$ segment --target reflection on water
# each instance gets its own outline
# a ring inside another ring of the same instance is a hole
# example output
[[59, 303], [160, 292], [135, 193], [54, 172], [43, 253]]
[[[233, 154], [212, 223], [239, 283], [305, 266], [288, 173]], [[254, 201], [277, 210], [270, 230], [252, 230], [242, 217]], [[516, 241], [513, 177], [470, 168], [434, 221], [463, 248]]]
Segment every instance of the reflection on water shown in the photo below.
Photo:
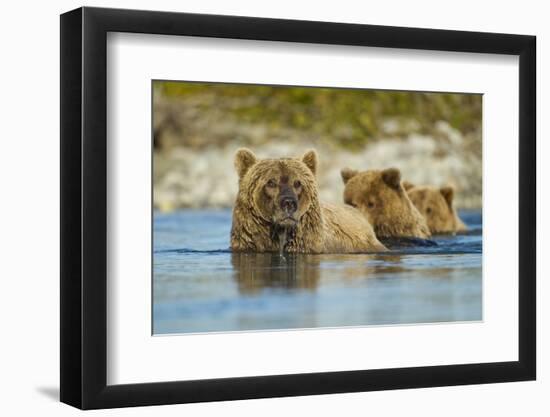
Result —
[[479, 212], [466, 212], [461, 215], [472, 229], [467, 235], [436, 237], [437, 247], [402, 247], [388, 254], [368, 255], [355, 254], [289, 255], [246, 253], [232, 253], [227, 249], [231, 217], [230, 211], [183, 211], [170, 214], [155, 214], [153, 266], [153, 325], [155, 334], [329, 327], [481, 320], [481, 248], [481, 216]]
[[282, 256], [278, 254], [260, 253], [233, 253], [231, 256], [231, 262], [234, 269], [234, 276], [240, 293], [245, 294], [257, 293], [263, 289], [276, 288], [280, 288], [289, 290], [296, 289], [302, 289], [313, 290], [317, 287], [320, 275], [319, 264], [319, 260], [311, 256], [304, 256], [288, 255]]

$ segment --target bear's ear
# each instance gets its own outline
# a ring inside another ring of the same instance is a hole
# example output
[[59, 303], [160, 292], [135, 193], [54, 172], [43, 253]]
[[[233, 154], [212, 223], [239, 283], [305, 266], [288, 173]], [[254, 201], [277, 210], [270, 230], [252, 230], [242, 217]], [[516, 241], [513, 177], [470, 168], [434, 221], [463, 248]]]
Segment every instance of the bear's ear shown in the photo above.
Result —
[[403, 188], [407, 191], [415, 187], [416, 186], [412, 183], [408, 181], [404, 180], [402, 183]]
[[389, 186], [393, 188], [398, 189], [400, 185], [401, 179], [401, 175], [400, 171], [396, 168], [389, 168], [382, 171], [382, 178], [385, 183]]
[[450, 186], [448, 186], [440, 188], [440, 192], [446, 201], [449, 207], [452, 207], [454, 194], [454, 188]]
[[234, 162], [236, 170], [240, 180], [244, 176], [251, 166], [257, 162], [257, 159], [253, 152], [245, 148], [240, 148], [236, 153]]
[[301, 159], [304, 164], [309, 168], [314, 175], [316, 175], [318, 163], [318, 156], [316, 151], [312, 149], [313, 150], [308, 150], [302, 157]]
[[352, 178], [358, 174], [358, 172], [359, 171], [348, 168], [343, 168], [341, 171], [341, 176], [343, 180], [344, 184], [345, 184]]

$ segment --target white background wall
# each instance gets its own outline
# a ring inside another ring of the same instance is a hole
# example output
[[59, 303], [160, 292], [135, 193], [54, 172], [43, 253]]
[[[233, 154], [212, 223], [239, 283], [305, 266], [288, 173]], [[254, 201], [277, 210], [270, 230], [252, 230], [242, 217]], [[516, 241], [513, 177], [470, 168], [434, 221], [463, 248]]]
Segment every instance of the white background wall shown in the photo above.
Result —
[[[0, 347], [0, 409], [3, 415], [22, 415], [40, 413], [65, 416], [76, 414], [76, 410], [58, 403], [59, 293], [59, 215], [59, 14], [82, 5], [76, 1], [65, 0], [54, 2], [4, 2], [2, 9], [0, 116], [2, 121], [0, 175], [2, 198], [0, 206], [1, 283], [0, 320], [2, 331]], [[550, 211], [550, 194], [542, 186], [550, 174], [549, 164], [543, 167], [541, 162], [550, 157], [548, 145], [544, 143], [538, 150], [539, 172], [538, 200], [539, 272], [538, 299], [539, 361], [537, 382], [412, 390], [171, 406], [101, 411], [99, 415], [196, 415], [200, 416], [229, 415], [292, 415], [305, 414], [328, 415], [405, 415], [421, 416], [516, 415], [543, 416], [549, 413], [550, 368], [547, 354], [550, 340], [548, 299], [550, 286], [545, 279], [550, 271], [543, 258], [550, 248], [550, 222], [539, 214]], [[151, 1], [142, 0], [108, 1], [87, 0], [86, 5], [221, 14], [228, 14], [434, 28], [533, 34], [538, 36], [538, 142], [550, 133], [548, 121], [542, 120], [550, 95], [550, 85], [542, 72], [548, 72], [550, 31], [544, 2], [535, 0], [486, 2], [464, 0], [460, 2], [424, 1], [393, 1], [363, 2], [342, 0], [335, 2], [284, 0], [265, 2], [251, 0]]]

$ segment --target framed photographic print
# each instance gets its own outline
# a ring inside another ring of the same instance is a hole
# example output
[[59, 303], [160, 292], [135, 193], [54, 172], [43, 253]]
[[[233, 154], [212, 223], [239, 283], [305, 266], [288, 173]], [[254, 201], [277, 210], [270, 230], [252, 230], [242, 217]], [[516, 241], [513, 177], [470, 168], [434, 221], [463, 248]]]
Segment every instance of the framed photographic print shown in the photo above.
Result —
[[533, 380], [536, 374], [535, 37], [531, 36], [85, 7], [61, 15], [61, 401], [85, 409]]

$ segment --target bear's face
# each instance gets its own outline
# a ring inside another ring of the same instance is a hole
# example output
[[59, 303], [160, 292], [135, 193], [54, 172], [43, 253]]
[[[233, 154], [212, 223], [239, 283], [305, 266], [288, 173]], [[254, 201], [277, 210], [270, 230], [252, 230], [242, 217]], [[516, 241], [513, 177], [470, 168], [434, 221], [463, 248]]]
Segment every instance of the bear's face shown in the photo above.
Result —
[[460, 226], [453, 207], [453, 201], [454, 191], [452, 187], [445, 187], [439, 188], [428, 186], [414, 186], [411, 184], [406, 184], [407, 192], [413, 203], [424, 216], [432, 233], [453, 233], [460, 229]]
[[383, 170], [371, 170], [361, 172], [346, 168], [340, 172], [345, 185], [344, 194], [344, 202], [359, 209], [367, 218], [379, 236], [395, 235], [388, 231], [396, 222], [400, 222], [402, 218], [410, 216], [412, 206], [401, 184], [401, 175], [399, 169], [391, 168]]
[[279, 159], [258, 159], [250, 150], [242, 149], [237, 152], [235, 159], [235, 164], [239, 178], [239, 192], [240, 198], [245, 198], [255, 215], [276, 226], [287, 228], [296, 227], [302, 217], [310, 208], [313, 202], [317, 200], [317, 189], [315, 175], [317, 164], [317, 154], [313, 151], [309, 151], [300, 159], [283, 158]]

